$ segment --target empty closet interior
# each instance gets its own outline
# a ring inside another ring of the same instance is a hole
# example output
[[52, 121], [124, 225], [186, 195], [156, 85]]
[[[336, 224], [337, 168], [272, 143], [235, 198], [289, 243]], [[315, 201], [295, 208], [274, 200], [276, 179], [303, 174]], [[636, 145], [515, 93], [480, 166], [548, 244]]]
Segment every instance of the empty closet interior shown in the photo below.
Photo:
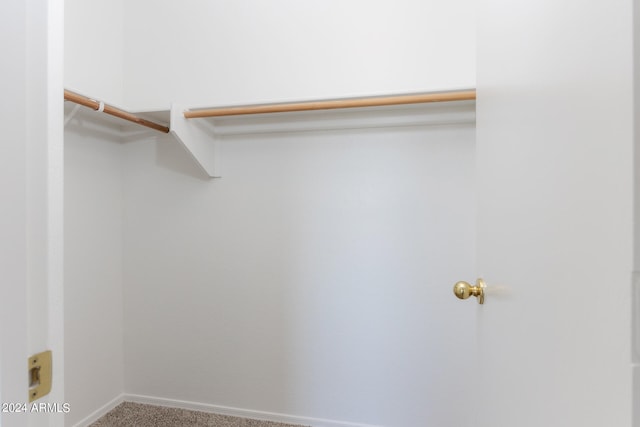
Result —
[[[475, 101], [471, 97], [443, 102], [419, 102], [288, 111], [189, 118], [183, 112], [242, 105], [276, 105], [323, 100], [381, 99], [381, 95], [457, 93], [475, 86], [473, 2], [466, 0], [447, 2], [301, 2], [292, 0], [237, 2], [137, 2], [67, 0], [65, 4], [65, 85], [69, 90], [65, 110], [65, 398], [73, 408], [65, 420], [68, 426], [85, 426], [122, 401], [136, 401], [317, 426], [466, 425], [470, 412], [452, 410], [452, 401], [471, 392], [469, 354], [474, 351], [473, 332], [464, 326], [472, 322], [474, 312], [454, 299], [450, 287], [458, 280], [474, 277], [475, 201]], [[110, 108], [136, 116], [130, 121], [104, 113]]]

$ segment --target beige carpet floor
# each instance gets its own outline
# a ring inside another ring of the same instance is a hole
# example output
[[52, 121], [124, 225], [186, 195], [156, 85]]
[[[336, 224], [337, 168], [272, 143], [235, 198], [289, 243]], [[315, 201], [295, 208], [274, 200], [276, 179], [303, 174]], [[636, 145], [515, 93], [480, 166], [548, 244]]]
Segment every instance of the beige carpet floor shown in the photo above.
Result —
[[301, 427], [301, 426], [249, 419], [195, 411], [128, 402], [124, 402], [106, 414], [89, 427]]

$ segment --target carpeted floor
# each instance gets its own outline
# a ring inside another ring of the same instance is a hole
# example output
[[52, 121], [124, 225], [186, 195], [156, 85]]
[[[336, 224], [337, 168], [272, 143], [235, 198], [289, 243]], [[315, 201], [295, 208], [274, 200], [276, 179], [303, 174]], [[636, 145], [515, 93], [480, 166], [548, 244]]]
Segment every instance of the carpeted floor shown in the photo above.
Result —
[[203, 412], [128, 402], [124, 402], [109, 412], [89, 427], [302, 427], [295, 425], [241, 418]]

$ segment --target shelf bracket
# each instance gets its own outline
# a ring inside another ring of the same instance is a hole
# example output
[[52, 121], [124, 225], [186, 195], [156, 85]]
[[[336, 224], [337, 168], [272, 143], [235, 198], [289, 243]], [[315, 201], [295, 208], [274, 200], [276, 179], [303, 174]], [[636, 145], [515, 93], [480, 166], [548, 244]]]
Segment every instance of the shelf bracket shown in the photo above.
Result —
[[218, 163], [218, 142], [212, 128], [202, 121], [189, 121], [184, 116], [184, 111], [187, 109], [178, 104], [172, 104], [170, 115], [170, 132], [184, 147], [191, 155], [196, 162], [209, 177], [214, 178], [220, 178], [220, 173]]

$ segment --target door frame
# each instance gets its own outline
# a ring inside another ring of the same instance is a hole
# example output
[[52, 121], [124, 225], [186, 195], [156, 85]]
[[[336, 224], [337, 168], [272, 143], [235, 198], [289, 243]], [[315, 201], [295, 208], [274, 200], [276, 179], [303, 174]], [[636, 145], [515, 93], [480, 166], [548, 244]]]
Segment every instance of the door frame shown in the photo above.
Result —
[[[8, 13], [0, 14], [0, 48], [6, 61], [1, 86], [5, 99], [0, 108], [5, 143], [0, 148], [0, 195], [3, 205], [3, 214], [0, 223], [0, 265], [2, 269], [2, 297], [0, 301], [0, 402], [16, 404], [0, 413], [0, 423], [3, 427], [40, 426], [64, 426], [64, 413], [48, 412], [32, 413], [28, 404], [27, 359], [30, 355], [46, 349], [53, 351], [53, 386], [50, 394], [40, 401], [53, 404], [64, 403], [63, 218], [63, 70], [64, 0], [8, 0], [3, 6]], [[27, 404], [27, 413], [19, 413], [19, 404]]]

